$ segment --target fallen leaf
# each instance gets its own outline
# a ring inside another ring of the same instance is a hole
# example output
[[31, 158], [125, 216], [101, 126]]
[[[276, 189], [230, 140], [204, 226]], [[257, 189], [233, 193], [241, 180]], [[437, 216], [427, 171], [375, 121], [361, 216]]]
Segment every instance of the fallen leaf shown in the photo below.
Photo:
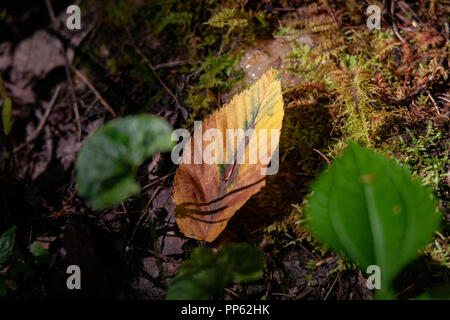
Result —
[[4, 71], [10, 67], [12, 62], [11, 49], [11, 43], [9, 42], [5, 42], [0, 44], [0, 70], [3, 71]]
[[34, 77], [43, 78], [52, 70], [58, 67], [65, 65], [65, 59], [62, 53], [63, 47], [62, 43], [57, 38], [42, 30], [38, 30], [32, 37], [21, 42], [15, 50], [13, 58], [13, 68], [11, 76], [13, 82], [21, 87], [28, 82], [28, 79]]
[[57, 158], [60, 160], [65, 170], [66, 170], [74, 163], [77, 153], [82, 146], [82, 142], [78, 141], [76, 134], [73, 134], [60, 138], [57, 145], [56, 154]]
[[[207, 145], [203, 144], [202, 149], [204, 154], [207, 148], [218, 150], [223, 149], [222, 157], [214, 152], [217, 162], [209, 164], [204, 161], [200, 164], [183, 162], [178, 168], [174, 181], [174, 194], [173, 198], [176, 205], [176, 220], [179, 228], [184, 235], [199, 240], [213, 241], [225, 228], [229, 220], [239, 208], [243, 206], [248, 199], [265, 185], [265, 178], [268, 161], [261, 161], [260, 156], [256, 162], [250, 160], [250, 155], [260, 154], [263, 146], [267, 151], [267, 159], [271, 159], [278, 147], [279, 137], [284, 113], [279, 72], [271, 69], [258, 81], [251, 87], [233, 98], [231, 102], [216, 112], [202, 123], [201, 135], [210, 129], [216, 129], [221, 132], [223, 139], [217, 139], [213, 137]], [[232, 146], [226, 143], [226, 129], [254, 129], [253, 133], [247, 139], [243, 137]], [[244, 147], [245, 161], [240, 164], [236, 162], [238, 146]], [[194, 136], [186, 143], [191, 145], [191, 159], [195, 158], [194, 149], [198, 136]], [[267, 140], [265, 144], [260, 134], [264, 128], [267, 132]], [[276, 138], [271, 137], [271, 130], [278, 132]]]

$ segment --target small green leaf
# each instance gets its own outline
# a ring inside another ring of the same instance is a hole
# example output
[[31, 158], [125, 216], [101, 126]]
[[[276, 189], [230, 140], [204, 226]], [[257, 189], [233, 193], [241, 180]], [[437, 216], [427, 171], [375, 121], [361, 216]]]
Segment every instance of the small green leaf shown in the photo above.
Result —
[[40, 262], [44, 263], [49, 262], [50, 258], [50, 254], [47, 250], [43, 248], [40, 242], [36, 241], [32, 243], [30, 247], [30, 251], [36, 259], [39, 263]]
[[217, 254], [214, 254], [209, 250], [205, 248], [198, 248], [193, 251], [190, 258], [181, 266], [178, 274], [169, 288], [167, 294], [166, 299], [171, 300], [184, 300], [201, 299], [205, 300], [214, 295], [220, 295], [225, 287], [235, 282], [250, 281], [257, 280], [262, 276], [263, 262], [263, 253], [258, 249], [253, 247], [248, 244], [231, 244], [221, 248]]
[[30, 247], [30, 251], [33, 255], [33, 256], [37, 257], [46, 255], [50, 255], [49, 254], [48, 250], [44, 249], [41, 244], [40, 242], [36, 241], [32, 243]]
[[94, 209], [98, 209], [119, 203], [129, 197], [140, 193], [140, 186], [135, 179], [135, 174], [138, 168], [144, 161], [157, 152], [165, 152], [171, 150], [173, 143], [171, 137], [172, 128], [164, 119], [149, 115], [138, 115], [114, 120], [108, 123], [87, 139], [79, 153], [76, 163], [78, 192]]
[[233, 276], [233, 281], [236, 282], [251, 281], [260, 279], [263, 275], [264, 259], [263, 252], [245, 244], [231, 244], [224, 247], [218, 253], [219, 263], [223, 264]]
[[420, 180], [414, 180], [407, 169], [377, 153], [350, 142], [349, 146], [327, 171], [321, 174], [312, 187], [312, 193], [305, 214], [312, 232], [316, 238], [329, 247], [342, 252], [355, 261], [365, 270], [370, 265], [378, 265], [381, 270], [381, 290], [388, 290], [395, 276], [410, 262], [418, 256], [418, 250], [426, 245], [439, 225], [441, 214], [437, 209], [437, 203], [428, 189], [422, 186]]
[[3, 234], [0, 238], [0, 263], [4, 263], [5, 262], [9, 259], [12, 254], [14, 246], [15, 239], [15, 235], [17, 227], [13, 226]]
[[12, 126], [12, 102], [10, 98], [8, 97], [3, 81], [1, 74], [0, 75], [0, 91], [2, 98], [3, 102], [2, 103], [2, 121], [4, 134], [8, 136], [10, 134]]
[[12, 124], [12, 102], [10, 98], [4, 95], [3, 99], [2, 112], [2, 116], [3, 128], [4, 134], [8, 136], [11, 132]]

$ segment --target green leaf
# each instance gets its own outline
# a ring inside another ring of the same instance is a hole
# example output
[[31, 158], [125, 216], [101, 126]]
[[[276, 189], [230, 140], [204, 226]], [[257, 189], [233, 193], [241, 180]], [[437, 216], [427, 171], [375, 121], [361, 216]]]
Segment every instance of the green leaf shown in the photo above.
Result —
[[4, 263], [5, 262], [9, 259], [12, 254], [14, 246], [15, 239], [15, 235], [17, 227], [13, 226], [3, 234], [0, 238], [0, 264]]
[[232, 274], [233, 280], [235, 282], [251, 281], [260, 279], [263, 274], [262, 270], [264, 266], [263, 261], [263, 252], [245, 244], [231, 244], [224, 247], [218, 253], [219, 263], [223, 264], [227, 268], [229, 273]]
[[12, 101], [8, 96], [6, 92], [1, 74], [0, 75], [0, 91], [2, 98], [2, 121], [4, 134], [8, 136], [11, 132], [12, 124]]
[[30, 251], [39, 263], [40, 262], [45, 263], [50, 261], [50, 255], [49, 251], [43, 248], [40, 242], [36, 241], [32, 243], [30, 247]]
[[3, 128], [4, 134], [8, 136], [11, 132], [12, 124], [12, 102], [10, 98], [4, 95], [3, 99], [2, 112], [2, 116]]
[[259, 279], [262, 275], [263, 263], [263, 253], [258, 249], [253, 247], [248, 244], [232, 244], [222, 247], [216, 255], [209, 250], [205, 248], [198, 248], [193, 251], [190, 258], [181, 266], [178, 274], [169, 288], [167, 294], [166, 299], [171, 300], [186, 300], [207, 299], [214, 295], [220, 295], [225, 287], [235, 282], [251, 281]]
[[365, 270], [370, 265], [378, 265], [381, 270], [381, 288], [388, 290], [396, 275], [410, 262], [418, 256], [418, 250], [426, 245], [439, 225], [441, 214], [437, 208], [437, 203], [428, 189], [422, 186], [420, 181], [412, 178], [407, 168], [403, 167], [379, 154], [350, 142], [349, 146], [327, 171], [321, 174], [312, 187], [312, 192], [305, 214], [312, 232], [316, 238], [329, 247], [342, 252], [355, 261]]
[[32, 243], [30, 247], [30, 251], [33, 255], [33, 256], [37, 257], [46, 255], [50, 255], [49, 254], [48, 250], [44, 249], [41, 244], [40, 242], [36, 241]]
[[450, 284], [445, 284], [432, 289], [426, 289], [424, 293], [423, 293], [417, 297], [414, 298], [414, 300], [450, 300]]
[[157, 152], [165, 152], [171, 150], [173, 143], [170, 138], [172, 130], [171, 126], [164, 119], [149, 115], [137, 115], [114, 120], [108, 123], [87, 139], [79, 153], [76, 163], [78, 192], [94, 209], [98, 209], [119, 203], [129, 197], [140, 193], [140, 186], [135, 179], [135, 174], [138, 168], [144, 161]]

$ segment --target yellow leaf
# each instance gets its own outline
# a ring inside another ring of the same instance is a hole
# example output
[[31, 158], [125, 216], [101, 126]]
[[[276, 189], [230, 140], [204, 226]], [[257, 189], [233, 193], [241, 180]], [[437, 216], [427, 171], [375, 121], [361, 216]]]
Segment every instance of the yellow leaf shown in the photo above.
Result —
[[[174, 181], [173, 198], [176, 205], [176, 219], [178, 227], [185, 236], [210, 242], [216, 239], [226, 226], [229, 220], [239, 208], [265, 185], [265, 175], [276, 173], [278, 161], [278, 146], [284, 112], [279, 72], [271, 68], [252, 87], [233, 97], [231, 101], [197, 126], [194, 134], [186, 143], [183, 155], [183, 161], [178, 168]], [[187, 158], [192, 161], [187, 164]], [[233, 138], [233, 132], [237, 137]]]

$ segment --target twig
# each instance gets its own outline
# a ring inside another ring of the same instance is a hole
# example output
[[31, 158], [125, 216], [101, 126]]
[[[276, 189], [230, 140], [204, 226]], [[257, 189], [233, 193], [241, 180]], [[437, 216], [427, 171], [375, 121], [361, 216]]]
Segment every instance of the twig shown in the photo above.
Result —
[[40, 134], [43, 129], [54, 106], [60, 92], [61, 86], [58, 86], [50, 101], [43, 118], [42, 118], [38, 127], [32, 135], [23, 143], [14, 149], [14, 153], [16, 153], [23, 149], [25, 146], [35, 140]]
[[130, 245], [133, 240], [137, 230], [142, 221], [149, 215], [149, 211], [148, 210], [151, 203], [159, 192], [162, 187], [163, 186], [158, 186], [150, 198], [147, 202], [145, 207], [134, 228], [134, 229], [128, 242], [128, 246]]
[[156, 70], [164, 68], [169, 68], [177, 66], [182, 65], [188, 64], [190, 62], [187, 60], [176, 60], [174, 61], [170, 61], [168, 62], [155, 65], [154, 68]]
[[158, 75], [155, 68], [149, 60], [136, 44], [132, 35], [129, 29], [127, 27], [126, 29], [128, 34], [130, 38], [132, 44], [136, 51], [142, 58], [148, 66], [161, 85], [166, 91], [174, 100], [178, 109], [181, 111], [182, 115], [185, 120], [187, 119], [187, 113], [184, 109], [180, 104], [177, 97], [167, 86], [164, 82]]
[[415, 12], [410, 8], [408, 4], [403, 1], [399, 1], [401, 2], [398, 2], [398, 5], [402, 11], [406, 14], [410, 14], [415, 18], [416, 18], [419, 23], [423, 25], [424, 24], [423, 22]]
[[170, 172], [170, 173], [164, 176], [159, 178], [144, 186], [142, 188], [143, 191], [149, 188], [157, 183], [161, 182], [161, 181], [166, 179], [172, 175], [176, 173], [174, 172]]
[[339, 278], [341, 271], [342, 270], [339, 270], [337, 275], [332, 285], [328, 291], [325, 297], [324, 296], [324, 300], [328, 300], [327, 299], [335, 285], [338, 278]]
[[437, 97], [442, 100], [448, 102], [446, 103], [450, 103], [450, 100], [445, 98], [441, 96]]
[[428, 94], [428, 96], [431, 100], [436, 110], [438, 115], [441, 115], [437, 104], [435, 100], [430, 93], [431, 92], [426, 93]]
[[52, 25], [53, 29], [57, 30], [59, 26], [59, 24], [54, 12], [53, 7], [51, 1], [52, 0], [46, 0], [46, 5], [49, 15], [50, 18], [52, 22]]
[[310, 146], [302, 143], [295, 140], [293, 140], [288, 138], [284, 138], [289, 141], [297, 144], [303, 147], [305, 147], [311, 150], [312, 150], [317, 153], [326, 161], [328, 165], [331, 165], [331, 162], [321, 151]]
[[65, 63], [64, 65], [65, 69], [66, 77], [68, 81], [73, 101], [73, 110], [74, 112], [77, 125], [78, 132], [78, 136], [77, 137], [79, 142], [81, 139], [82, 130], [81, 126], [81, 122], [79, 114], [78, 104], [74, 86], [73, 84], [72, 77], [70, 73], [69, 63], [65, 50], [61, 50], [64, 58]]
[[398, 38], [399, 38], [402, 43], [405, 43], [405, 41], [401, 36], [398, 30], [397, 26], [395, 22], [393, 22], [393, 28], [394, 32]]
[[336, 127], [340, 121], [339, 122], [340, 118], [342, 109], [342, 105], [340, 105], [339, 111], [335, 122], [329, 135], [331, 137]]
[[106, 101], [92, 84], [84, 75], [84, 74], [75, 68], [71, 67], [74, 72], [80, 79], [80, 80], [84, 82], [94, 94], [99, 101], [107, 110], [115, 119], [117, 115], [110, 105], [106, 102]]

